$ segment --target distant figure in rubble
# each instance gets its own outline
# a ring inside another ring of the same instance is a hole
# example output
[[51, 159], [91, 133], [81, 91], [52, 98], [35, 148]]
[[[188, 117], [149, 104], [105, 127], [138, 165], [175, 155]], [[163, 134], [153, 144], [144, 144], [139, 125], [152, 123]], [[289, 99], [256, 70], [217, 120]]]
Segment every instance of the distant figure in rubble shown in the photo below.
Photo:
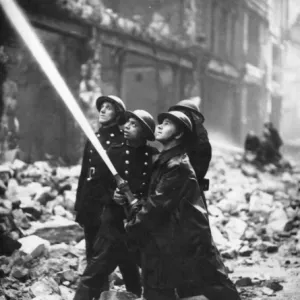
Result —
[[[279, 166], [282, 156], [279, 150], [283, 143], [281, 138], [277, 130], [273, 125], [272, 122], [265, 122], [263, 129], [262, 137], [260, 138], [252, 131], [249, 132], [246, 137], [244, 146], [245, 152], [245, 158], [247, 161], [251, 161], [260, 165], [274, 164]], [[250, 153], [252, 157], [248, 155]]]
[[257, 161], [263, 165], [270, 164], [278, 164], [281, 158], [281, 154], [279, 152], [276, 148], [275, 145], [272, 140], [271, 131], [266, 127], [265, 128], [264, 126], [263, 135], [260, 142], [260, 146], [258, 150], [257, 157]]
[[250, 163], [255, 163], [257, 159], [257, 155], [259, 151], [260, 143], [260, 138], [256, 135], [254, 131], [250, 130], [246, 136], [244, 144], [244, 160]]
[[278, 131], [274, 126], [272, 122], [269, 121], [264, 123], [264, 128], [268, 129], [270, 133], [269, 138], [277, 152], [279, 153], [280, 148], [283, 144], [283, 142], [280, 136]]
[[258, 136], [253, 132], [255, 131], [249, 131], [249, 132], [246, 137], [244, 145], [244, 148], [245, 152], [250, 152], [254, 154], [256, 154], [260, 146], [260, 140]]

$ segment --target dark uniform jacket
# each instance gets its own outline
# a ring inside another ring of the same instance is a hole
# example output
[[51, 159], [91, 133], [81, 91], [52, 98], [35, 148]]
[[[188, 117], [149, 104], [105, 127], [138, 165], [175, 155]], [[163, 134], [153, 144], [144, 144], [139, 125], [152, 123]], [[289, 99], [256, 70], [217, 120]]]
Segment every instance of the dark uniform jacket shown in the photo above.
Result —
[[257, 161], [262, 164], [264, 165], [265, 164], [276, 163], [280, 160], [281, 156], [279, 152], [276, 149], [274, 145], [270, 139], [265, 137], [263, 137], [261, 141], [260, 147], [259, 147], [257, 155]]
[[[113, 146], [108, 150], [108, 154], [112, 161], [118, 173], [123, 179], [127, 181], [131, 191], [139, 199], [144, 199], [147, 195], [152, 169], [152, 164], [153, 156], [158, 153], [157, 149], [145, 144], [138, 147], [132, 147], [125, 142]], [[123, 220], [126, 218], [123, 207], [117, 204], [112, 199], [106, 203], [101, 219], [101, 222], [106, 226], [102, 226], [101, 233], [107, 236], [110, 238], [119, 239], [123, 238], [125, 233]], [[117, 187], [114, 184], [114, 189]]]
[[182, 147], [178, 146], [161, 153], [158, 159], [154, 164], [149, 190], [148, 199], [142, 208], [126, 226], [129, 235], [143, 241], [142, 254], [142, 265], [144, 284], [153, 288], [173, 288], [185, 282], [206, 285], [219, 280], [222, 276], [226, 277], [225, 268], [214, 245], [209, 225], [207, 212], [204, 205], [194, 171], [185, 152]]
[[209, 141], [207, 132], [203, 125], [197, 118], [193, 117], [192, 122], [193, 120], [193, 133], [188, 137], [187, 144], [187, 153], [189, 157], [191, 164], [195, 171], [198, 182], [201, 187], [204, 183], [203, 180], [208, 170], [209, 166], [212, 156], [212, 150], [211, 145]]
[[121, 177], [128, 182], [130, 188], [133, 194], [136, 194], [139, 198], [143, 197], [147, 195], [149, 183], [151, 175], [152, 167], [153, 156], [158, 153], [157, 149], [151, 146], [146, 144], [138, 147], [134, 147], [129, 145], [124, 141], [120, 145], [116, 145], [110, 149], [108, 153], [113, 160], [115, 164], [117, 170]]
[[277, 152], [278, 150], [279, 152], [279, 148], [283, 145], [283, 142], [281, 138], [277, 129], [275, 128], [269, 128], [270, 133], [271, 137], [270, 138]]
[[252, 135], [248, 133], [245, 140], [244, 147], [245, 151], [257, 152], [260, 146], [260, 140], [258, 136], [254, 135]]
[[[79, 178], [75, 206], [75, 210], [77, 213], [77, 221], [83, 225], [99, 225], [102, 210], [104, 205], [110, 202], [112, 197], [112, 194], [115, 188], [115, 183], [112, 175], [104, 162], [98, 153], [94, 148], [90, 141], [87, 141], [84, 150], [81, 173]], [[100, 128], [96, 134], [98, 138], [105, 150], [109, 150], [112, 146], [121, 144], [124, 140], [123, 133], [116, 124], [113, 126], [104, 128]]]

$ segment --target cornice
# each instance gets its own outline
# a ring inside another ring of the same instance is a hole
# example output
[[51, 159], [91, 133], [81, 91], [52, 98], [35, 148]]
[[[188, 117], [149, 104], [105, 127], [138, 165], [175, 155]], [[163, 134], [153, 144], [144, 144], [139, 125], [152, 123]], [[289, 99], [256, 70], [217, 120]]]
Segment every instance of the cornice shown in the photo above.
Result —
[[265, 21], [269, 21], [269, 8], [268, 1], [266, 0], [244, 0], [245, 3], [248, 8], [254, 11], [262, 17]]

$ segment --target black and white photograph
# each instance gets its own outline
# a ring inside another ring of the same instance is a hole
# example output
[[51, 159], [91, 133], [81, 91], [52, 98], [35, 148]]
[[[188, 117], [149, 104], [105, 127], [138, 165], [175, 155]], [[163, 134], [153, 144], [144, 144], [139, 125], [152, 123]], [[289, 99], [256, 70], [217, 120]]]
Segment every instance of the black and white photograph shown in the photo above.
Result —
[[0, 0], [0, 300], [300, 300], [300, 0]]

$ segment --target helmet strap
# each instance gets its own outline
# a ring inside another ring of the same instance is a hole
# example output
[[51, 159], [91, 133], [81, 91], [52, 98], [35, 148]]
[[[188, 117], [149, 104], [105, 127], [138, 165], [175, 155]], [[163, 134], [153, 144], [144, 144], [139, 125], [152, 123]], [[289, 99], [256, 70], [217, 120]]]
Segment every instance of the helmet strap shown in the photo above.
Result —
[[111, 127], [112, 127], [118, 124], [118, 118], [114, 118], [113, 120], [105, 124], [99, 123], [99, 128], [105, 129]]

